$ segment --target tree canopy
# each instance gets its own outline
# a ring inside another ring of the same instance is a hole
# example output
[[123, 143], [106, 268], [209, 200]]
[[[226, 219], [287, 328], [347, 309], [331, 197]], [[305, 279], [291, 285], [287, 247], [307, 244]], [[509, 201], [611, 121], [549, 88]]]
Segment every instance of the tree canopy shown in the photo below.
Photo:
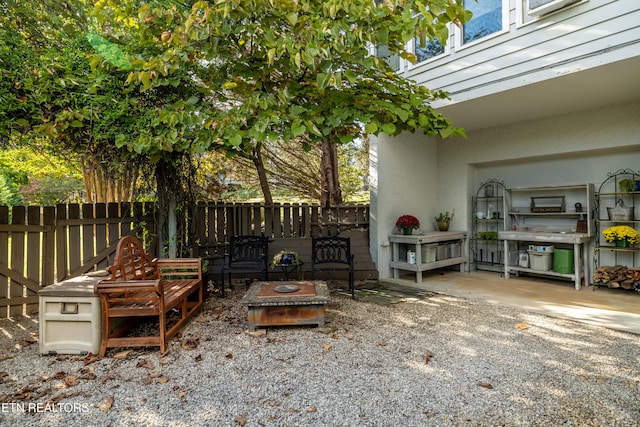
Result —
[[385, 61], [371, 54], [372, 47], [383, 45], [407, 60], [416, 59], [405, 48], [407, 42], [417, 35], [447, 41], [447, 24], [465, 21], [466, 16], [462, 0], [394, 1], [374, 2], [370, 0], [274, 0], [196, 1], [191, 3], [155, 2], [140, 4], [135, 1], [103, 0], [96, 3], [95, 15], [103, 28], [108, 25], [107, 37], [130, 58], [131, 68], [126, 82], [148, 91], [177, 87], [195, 79], [198, 83], [199, 93], [161, 107], [151, 126], [118, 143], [133, 152], [160, 155], [163, 151], [202, 152], [208, 149], [222, 149], [229, 153], [254, 153], [265, 140], [301, 141], [303, 145], [340, 143], [382, 132], [392, 135], [419, 129], [427, 135], [445, 138], [465, 134], [428, 104], [447, 95], [439, 91], [432, 91], [395, 73]]

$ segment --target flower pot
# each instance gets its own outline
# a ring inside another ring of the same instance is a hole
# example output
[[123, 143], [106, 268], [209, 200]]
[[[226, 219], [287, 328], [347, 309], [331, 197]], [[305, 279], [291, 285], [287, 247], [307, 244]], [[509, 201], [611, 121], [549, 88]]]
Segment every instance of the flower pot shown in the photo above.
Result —
[[281, 258], [280, 259], [280, 264], [288, 265], [293, 264], [295, 259], [294, 254], [282, 254]]
[[449, 221], [438, 221], [437, 224], [439, 231], [448, 231], [449, 227]]
[[402, 227], [402, 234], [405, 235], [411, 235], [412, 233], [412, 228], [408, 227]]
[[626, 240], [616, 240], [615, 243], [616, 247], [619, 247], [624, 248], [629, 247], [629, 242]]

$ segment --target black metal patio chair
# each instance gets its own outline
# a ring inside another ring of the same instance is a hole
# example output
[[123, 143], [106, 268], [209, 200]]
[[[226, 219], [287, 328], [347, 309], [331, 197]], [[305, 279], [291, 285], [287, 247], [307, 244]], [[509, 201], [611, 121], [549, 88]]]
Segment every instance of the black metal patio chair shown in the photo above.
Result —
[[232, 274], [259, 274], [261, 279], [265, 281], [268, 280], [268, 271], [267, 267], [268, 247], [269, 241], [267, 237], [256, 235], [231, 236], [228, 253], [225, 256], [225, 261], [221, 272], [222, 294], [224, 298], [225, 276], [226, 274], [231, 284]]
[[354, 256], [350, 250], [350, 238], [340, 237], [318, 237], [312, 239], [312, 280], [315, 280], [316, 272], [348, 272], [349, 282], [349, 288], [352, 298], [355, 299], [354, 270]]

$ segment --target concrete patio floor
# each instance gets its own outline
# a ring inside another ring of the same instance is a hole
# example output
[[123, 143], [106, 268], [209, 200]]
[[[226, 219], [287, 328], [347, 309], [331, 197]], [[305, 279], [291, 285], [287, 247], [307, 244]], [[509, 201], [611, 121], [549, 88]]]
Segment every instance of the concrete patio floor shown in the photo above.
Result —
[[415, 283], [415, 274], [402, 275], [400, 279], [386, 278], [379, 282], [405, 286], [422, 290], [515, 307], [534, 312], [556, 317], [564, 318], [637, 334], [640, 334], [640, 293], [618, 289], [583, 287], [579, 291], [575, 290], [573, 282], [528, 276], [511, 277], [508, 281], [501, 277], [499, 273], [478, 271], [469, 273], [446, 270], [439, 270], [431, 272], [424, 272], [422, 283]]

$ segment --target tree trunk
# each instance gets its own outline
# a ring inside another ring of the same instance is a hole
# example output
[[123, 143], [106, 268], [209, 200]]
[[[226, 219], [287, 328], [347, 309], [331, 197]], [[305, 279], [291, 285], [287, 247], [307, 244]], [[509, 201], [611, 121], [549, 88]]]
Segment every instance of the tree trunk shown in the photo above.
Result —
[[326, 208], [334, 207], [342, 203], [342, 198], [341, 189], [339, 181], [337, 144], [332, 141], [334, 140], [330, 137], [322, 141], [322, 155], [320, 165], [320, 171], [322, 188], [322, 192], [320, 200], [322, 206]]
[[172, 157], [166, 156], [169, 158], [162, 158], [156, 165], [155, 171], [157, 191], [157, 198], [158, 244], [159, 256], [177, 257], [177, 225], [176, 213], [177, 201], [182, 193], [180, 186], [180, 174], [177, 168], [178, 160]]
[[266, 172], [262, 158], [261, 145], [258, 145], [254, 150], [252, 160], [256, 169], [266, 205], [273, 205], [273, 200], [268, 181]]

